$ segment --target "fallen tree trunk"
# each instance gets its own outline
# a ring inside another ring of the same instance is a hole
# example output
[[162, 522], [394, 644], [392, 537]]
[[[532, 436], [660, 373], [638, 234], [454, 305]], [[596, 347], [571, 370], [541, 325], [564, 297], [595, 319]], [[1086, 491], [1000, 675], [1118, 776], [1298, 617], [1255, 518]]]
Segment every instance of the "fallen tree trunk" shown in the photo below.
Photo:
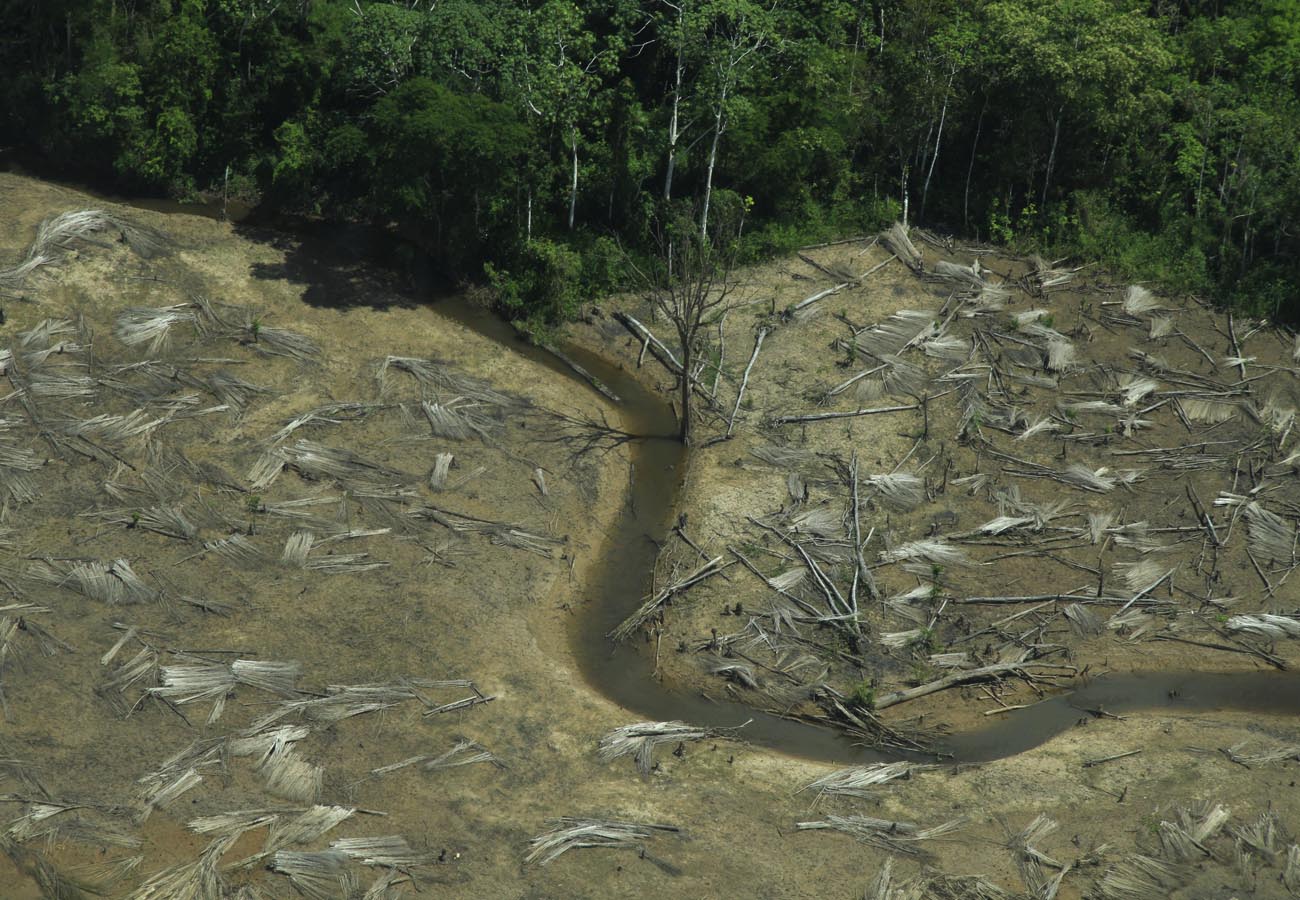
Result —
[[862, 409], [845, 412], [834, 412], [774, 417], [771, 422], [776, 425], [829, 420], [920, 409], [920, 404], [913, 404], [878, 408]]
[[1033, 663], [1017, 662], [996, 664], [956, 673], [947, 677], [912, 688], [892, 692], [876, 698], [873, 708], [877, 711], [938, 692], [965, 683], [1008, 674], [1023, 674], [1026, 668], [1033, 666]]
[[689, 378], [694, 389], [714, 407], [718, 406], [716, 396], [705, 387], [697, 378], [686, 373], [681, 363], [667, 346], [660, 340], [644, 325], [631, 315], [620, 311], [613, 313], [614, 318], [636, 337], [644, 343], [661, 363], [672, 373], [680, 378]]

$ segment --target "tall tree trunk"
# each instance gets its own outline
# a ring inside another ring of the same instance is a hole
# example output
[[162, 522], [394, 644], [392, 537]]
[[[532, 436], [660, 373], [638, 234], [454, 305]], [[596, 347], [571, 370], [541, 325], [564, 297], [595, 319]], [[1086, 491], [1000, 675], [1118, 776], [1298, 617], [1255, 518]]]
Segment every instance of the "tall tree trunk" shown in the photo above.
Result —
[[675, 169], [680, 120], [679, 115], [681, 89], [684, 73], [684, 66], [682, 60], [682, 51], [679, 45], [677, 53], [677, 61], [675, 69], [675, 81], [668, 137], [669, 141], [663, 196], [665, 201], [670, 200]]
[[923, 188], [921, 207], [921, 214], [924, 219], [929, 187], [939, 153], [941, 138], [946, 118], [946, 114], [952, 85], [955, 74], [955, 69], [950, 75], [946, 89], [933, 150]]
[[724, 87], [719, 104], [715, 111], [715, 124], [707, 170], [705, 191], [701, 217], [701, 236], [707, 239], [707, 226], [710, 207], [713, 178], [715, 168], [720, 137], [723, 125], [724, 107], [726, 99], [726, 91]]
[[572, 173], [568, 220], [568, 228], [571, 232], [574, 229], [579, 176], [577, 129], [571, 131]]
[[1051, 180], [1053, 174], [1060, 129], [1064, 108], [1064, 103], [1055, 116], [1052, 142], [1046, 169], [1040, 205], [1040, 214], [1046, 209], [1046, 203]]
[[909, 168], [905, 163], [902, 168], [901, 181], [902, 217], [902, 223], [905, 228], [908, 226], [910, 199], [908, 188], [908, 180]]
[[692, 341], [684, 339], [682, 347], [682, 372], [680, 380], [680, 401], [681, 407], [678, 437], [682, 444], [689, 445], [693, 398], [691, 380], [691, 371], [693, 363]]
[[963, 207], [963, 224], [964, 230], [969, 231], [969, 201], [970, 187], [979, 139], [982, 131], [982, 124], [988, 105], [988, 99], [986, 94], [977, 123], [977, 129], [974, 136], [965, 184]]

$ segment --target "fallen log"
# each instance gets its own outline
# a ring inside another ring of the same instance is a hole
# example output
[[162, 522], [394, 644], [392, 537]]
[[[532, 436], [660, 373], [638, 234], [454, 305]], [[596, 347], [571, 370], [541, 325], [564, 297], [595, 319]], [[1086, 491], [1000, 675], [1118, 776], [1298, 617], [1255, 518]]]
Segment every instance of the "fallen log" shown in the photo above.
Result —
[[1035, 665], [1034, 663], [1016, 662], [996, 664], [953, 674], [944, 678], [915, 687], [891, 692], [876, 698], [873, 708], [878, 711], [912, 700], [945, 690], [951, 687], [983, 679], [1010, 674], [1025, 674], [1026, 669]]

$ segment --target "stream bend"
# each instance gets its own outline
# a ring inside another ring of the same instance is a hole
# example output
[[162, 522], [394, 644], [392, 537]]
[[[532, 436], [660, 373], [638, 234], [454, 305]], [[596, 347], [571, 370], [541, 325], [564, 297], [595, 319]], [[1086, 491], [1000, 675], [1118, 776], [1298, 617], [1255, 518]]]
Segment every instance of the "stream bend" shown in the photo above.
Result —
[[[631, 647], [613, 645], [606, 635], [649, 594], [659, 543], [670, 533], [689, 455], [673, 437], [645, 437], [631, 444], [634, 477], [630, 494], [604, 544], [604, 554], [591, 566], [581, 624], [571, 635], [573, 654], [585, 679], [595, 691], [636, 715], [653, 720], [677, 720], [714, 728], [745, 726], [741, 735], [747, 742], [797, 757], [837, 764], [860, 764], [904, 758], [905, 754], [863, 748], [838, 731], [765, 713], [745, 705], [668, 688], [652, 677], [652, 659]], [[1011, 756], [1037, 747], [1101, 709], [1114, 715], [1150, 709], [1183, 713], [1218, 710], [1300, 716], [1300, 679], [1283, 673], [1180, 673], [1158, 672], [1099, 676], [1070, 692], [1006, 714], [985, 728], [949, 736], [936, 743], [934, 753], [957, 763], [983, 762]], [[674, 435], [675, 417], [665, 402], [630, 373], [579, 347], [564, 347], [565, 353], [613, 389], [623, 402], [612, 408], [627, 431], [642, 435]], [[289, 228], [275, 222], [272, 231], [287, 232], [301, 245], [304, 269], [326, 270], [341, 256], [390, 267], [398, 240], [383, 231], [356, 226]], [[514, 353], [591, 389], [554, 355], [521, 341], [506, 321], [454, 295], [433, 302], [434, 311], [469, 328]], [[121, 201], [158, 212], [217, 216], [214, 208], [160, 201]], [[415, 274], [422, 290], [432, 286]]]
[[[941, 738], [929, 754], [908, 754], [864, 748], [836, 730], [773, 715], [736, 702], [709, 700], [698, 694], [669, 688], [652, 677], [652, 654], [613, 644], [606, 635], [649, 595], [658, 546], [674, 524], [689, 452], [674, 439], [655, 437], [640, 439], [632, 448], [633, 480], [630, 497], [606, 539], [600, 560], [589, 571], [583, 621], [573, 634], [573, 649], [583, 674], [594, 690], [639, 716], [655, 720], [679, 720], [718, 729], [746, 724], [740, 734], [746, 741], [791, 755], [841, 765], [940, 756], [951, 762], [978, 763], [1016, 755], [1040, 745], [1100, 711], [1112, 714], [1159, 710], [1180, 713], [1219, 710], [1300, 716], [1300, 681], [1290, 674], [1270, 672], [1221, 673], [1161, 672], [1104, 675], [1092, 678], [1072, 691], [1003, 715], [986, 727]], [[565, 352], [616, 391], [623, 403], [613, 410], [622, 416], [625, 429], [637, 434], [666, 435], [676, 433], [674, 416], [663, 400], [629, 373], [586, 351], [565, 347]]]

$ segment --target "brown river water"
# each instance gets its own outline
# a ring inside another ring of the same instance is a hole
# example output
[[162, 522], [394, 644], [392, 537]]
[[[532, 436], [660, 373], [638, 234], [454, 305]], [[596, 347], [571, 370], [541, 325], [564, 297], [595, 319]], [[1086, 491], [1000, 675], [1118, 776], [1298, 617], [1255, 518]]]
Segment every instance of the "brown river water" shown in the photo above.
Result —
[[[839, 764], [858, 764], [903, 758], [903, 754], [862, 747], [835, 730], [758, 711], [743, 704], [715, 700], [667, 685], [652, 677], [653, 659], [632, 645], [614, 645], [606, 635], [650, 593], [657, 552], [676, 517], [690, 452], [675, 439], [676, 423], [667, 402], [629, 372], [580, 347], [563, 346], [564, 353], [613, 390], [621, 402], [606, 401], [627, 431], [642, 436], [630, 446], [633, 477], [630, 495], [588, 576], [587, 614], [571, 630], [572, 653], [588, 685], [638, 718], [679, 721], [710, 727], [744, 726], [741, 736], [750, 743], [793, 756]], [[1300, 716], [1300, 678], [1291, 673], [1261, 672], [1241, 673], [1141, 672], [1080, 679], [1074, 689], [1002, 716], [987, 727], [943, 737], [927, 757], [972, 763], [1004, 758], [1035, 748], [1089, 716], [1158, 710], [1168, 713], [1226, 710], [1284, 716]], [[521, 340], [507, 322], [454, 294], [445, 296], [435, 285], [432, 261], [413, 245], [362, 225], [288, 227], [291, 237], [308, 245], [307, 259], [345, 252], [379, 266], [402, 265], [429, 297], [432, 309], [495, 341], [527, 365], [539, 365], [572, 377], [575, 390], [594, 390], [551, 353]], [[155, 201], [119, 200], [157, 212], [223, 217], [220, 201], [204, 205]], [[231, 218], [244, 218], [250, 211], [231, 208]]]

